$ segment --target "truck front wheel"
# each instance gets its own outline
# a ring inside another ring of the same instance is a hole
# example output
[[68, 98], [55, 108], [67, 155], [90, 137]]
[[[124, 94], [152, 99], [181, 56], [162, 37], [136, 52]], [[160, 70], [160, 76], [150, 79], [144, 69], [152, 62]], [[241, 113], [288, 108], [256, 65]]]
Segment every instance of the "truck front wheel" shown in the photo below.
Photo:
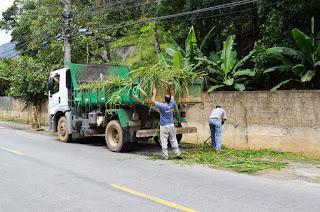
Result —
[[67, 120], [64, 115], [63, 117], [62, 115], [62, 118], [61, 116], [58, 122], [57, 133], [58, 131], [58, 136], [61, 142], [70, 142], [72, 141], [72, 137], [69, 133], [69, 130]]
[[117, 120], [113, 120], [109, 122], [106, 128], [105, 135], [105, 137], [106, 143], [109, 149], [114, 152], [118, 152], [122, 150], [124, 144], [123, 143], [123, 130], [121, 125], [119, 121]]

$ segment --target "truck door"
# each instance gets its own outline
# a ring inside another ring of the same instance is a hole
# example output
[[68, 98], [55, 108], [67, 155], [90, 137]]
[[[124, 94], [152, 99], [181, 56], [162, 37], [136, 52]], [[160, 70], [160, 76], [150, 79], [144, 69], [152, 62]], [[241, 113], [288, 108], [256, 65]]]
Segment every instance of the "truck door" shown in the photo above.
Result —
[[68, 106], [68, 90], [66, 84], [66, 74], [65, 70], [61, 73], [53, 73], [50, 75], [54, 76], [54, 80], [53, 78], [49, 79], [49, 114], [54, 115], [58, 108]]

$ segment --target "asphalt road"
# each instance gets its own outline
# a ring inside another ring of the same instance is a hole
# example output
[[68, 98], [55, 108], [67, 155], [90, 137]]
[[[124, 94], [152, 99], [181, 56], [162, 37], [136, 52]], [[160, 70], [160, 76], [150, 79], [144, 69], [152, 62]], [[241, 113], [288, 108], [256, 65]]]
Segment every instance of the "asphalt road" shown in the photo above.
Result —
[[[169, 161], [157, 161], [147, 160], [147, 156], [131, 153], [113, 153], [101, 142], [93, 142], [61, 143], [55, 138], [47, 136], [4, 127], [0, 126], [0, 211], [113, 211], [235, 211], [320, 211], [320, 187], [316, 184], [310, 184], [300, 181], [283, 181], [264, 178], [198, 166], [182, 166]], [[137, 148], [149, 148], [145, 144]]]

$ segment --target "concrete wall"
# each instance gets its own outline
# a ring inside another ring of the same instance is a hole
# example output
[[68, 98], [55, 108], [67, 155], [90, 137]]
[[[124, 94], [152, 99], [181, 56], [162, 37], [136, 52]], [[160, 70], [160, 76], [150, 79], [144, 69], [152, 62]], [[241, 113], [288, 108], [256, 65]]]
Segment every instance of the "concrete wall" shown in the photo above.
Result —
[[[22, 99], [17, 97], [0, 97], [0, 118], [2, 119], [6, 119], [13, 118], [17, 120], [31, 124], [33, 121], [33, 111], [31, 103], [27, 105], [23, 103]], [[47, 102], [45, 102], [41, 105], [41, 109], [39, 114], [40, 118], [41, 125], [48, 124], [48, 113]]]
[[[308, 155], [320, 156], [320, 90], [315, 90], [311, 91], [276, 91], [272, 92], [268, 91], [242, 92], [214, 92], [209, 94], [203, 93], [203, 102], [195, 105], [188, 105], [186, 110], [187, 118], [187, 122], [182, 126], [188, 126], [197, 127], [199, 133], [195, 134], [186, 134], [182, 137], [184, 142], [197, 143], [202, 144], [210, 135], [208, 119], [212, 109], [217, 105], [221, 105], [227, 112], [228, 119], [223, 127], [223, 144], [229, 147], [242, 149], [243, 148], [249, 148], [253, 149], [268, 148], [300, 153]], [[0, 118], [14, 118], [28, 123], [32, 123], [32, 109], [31, 105], [25, 106], [20, 98], [4, 97], [0, 97]], [[41, 109], [40, 118], [42, 124], [48, 124], [48, 114], [47, 103], [43, 103]]]
[[299, 153], [303, 153], [309, 155], [320, 156], [320, 90], [314, 90], [312, 91], [276, 91], [272, 92], [268, 91], [242, 92], [214, 92], [209, 94], [204, 93], [202, 104], [192, 105], [187, 106], [187, 122], [184, 126], [198, 127], [198, 134], [183, 135], [183, 141], [194, 143], [203, 143], [210, 135], [210, 131], [208, 123], [208, 119], [213, 108], [217, 105], [223, 106], [227, 113], [228, 119], [223, 128], [223, 138], [222, 143], [228, 147], [237, 148], [248, 148], [252, 149], [269, 148]]

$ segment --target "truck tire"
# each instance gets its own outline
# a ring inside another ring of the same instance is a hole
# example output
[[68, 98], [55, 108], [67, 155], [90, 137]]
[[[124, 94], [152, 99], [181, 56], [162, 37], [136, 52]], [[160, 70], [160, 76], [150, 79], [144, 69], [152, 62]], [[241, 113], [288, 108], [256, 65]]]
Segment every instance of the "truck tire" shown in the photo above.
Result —
[[62, 142], [71, 142], [72, 140], [72, 136], [73, 135], [69, 134], [69, 130], [67, 120], [64, 115], [63, 117], [62, 115], [62, 118], [61, 116], [58, 122], [57, 130], [59, 139]]
[[134, 143], [129, 142], [131, 141], [126, 141], [129, 139], [124, 137], [125, 136], [124, 131], [119, 121], [120, 120], [113, 120], [108, 123], [108, 124], [105, 131], [105, 137], [106, 143], [109, 149], [114, 152], [120, 152], [129, 151], [133, 149], [134, 147]]

